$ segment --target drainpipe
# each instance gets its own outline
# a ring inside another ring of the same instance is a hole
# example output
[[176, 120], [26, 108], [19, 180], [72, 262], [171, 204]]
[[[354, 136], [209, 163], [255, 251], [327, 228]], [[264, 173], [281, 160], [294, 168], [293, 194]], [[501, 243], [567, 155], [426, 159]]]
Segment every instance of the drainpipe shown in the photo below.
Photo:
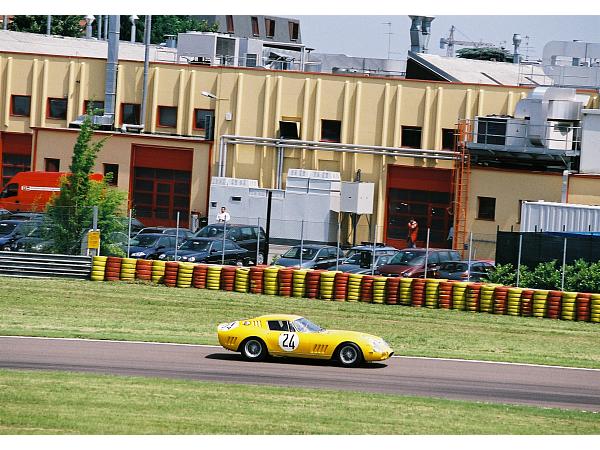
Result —
[[104, 116], [109, 116], [111, 121], [111, 125], [114, 125], [116, 96], [116, 86], [119, 44], [119, 37], [120, 33], [119, 28], [119, 15], [110, 15], [109, 20], [108, 50], [106, 70], [105, 95], [105, 111]]
[[103, 38], [103, 32], [102, 34], [103, 28], [103, 17], [102, 15], [98, 15], [97, 28], [97, 36], [98, 40], [102, 40]]
[[5, 15], [3, 17], [3, 30], [8, 30], [8, 17], [9, 16]]
[[568, 193], [569, 177], [570, 171], [568, 170], [564, 170], [563, 173], [562, 179], [561, 200], [562, 203], [568, 203]]
[[106, 41], [108, 37], [109, 16], [108, 15], [104, 15], [103, 23], [104, 27], [103, 37]]
[[150, 44], [151, 34], [151, 15], [146, 15], [145, 18], [144, 39], [145, 49], [144, 67], [143, 74], [143, 84], [142, 99], [140, 125], [142, 131], [144, 131], [145, 125], [146, 114], [147, 106], [147, 83], [148, 79], [149, 59]]

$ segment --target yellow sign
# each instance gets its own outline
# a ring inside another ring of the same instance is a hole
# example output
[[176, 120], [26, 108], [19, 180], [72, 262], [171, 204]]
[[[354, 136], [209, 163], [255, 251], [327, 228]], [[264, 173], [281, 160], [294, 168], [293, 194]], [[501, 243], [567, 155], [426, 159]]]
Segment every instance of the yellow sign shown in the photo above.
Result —
[[100, 245], [100, 231], [89, 231], [88, 234], [88, 248], [93, 249], [99, 249]]

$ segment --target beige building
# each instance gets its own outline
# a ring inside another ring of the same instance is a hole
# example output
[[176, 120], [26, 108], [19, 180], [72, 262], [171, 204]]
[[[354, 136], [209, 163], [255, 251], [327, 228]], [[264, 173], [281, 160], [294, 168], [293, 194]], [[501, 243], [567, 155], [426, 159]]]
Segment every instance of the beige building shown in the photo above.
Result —
[[[139, 219], [146, 224], [171, 225], [178, 210], [185, 218], [193, 210], [206, 215], [210, 177], [220, 173], [225, 176], [256, 179], [263, 188], [284, 187], [287, 168], [297, 168], [340, 171], [343, 181], [353, 181], [359, 169], [362, 180], [376, 183], [374, 223], [381, 226], [377, 237], [395, 245], [404, 245], [408, 216], [417, 216], [423, 230], [430, 226], [432, 245], [444, 246], [449, 229], [457, 219], [457, 163], [454, 142], [458, 120], [488, 114], [513, 114], [516, 103], [527, 95], [527, 87], [406, 80], [402, 79], [183, 64], [153, 60], [149, 67], [147, 117], [140, 117], [143, 82], [143, 60], [133, 57], [118, 62], [115, 132], [97, 132], [98, 137], [110, 136], [97, 160], [97, 172], [116, 173], [118, 187], [129, 192], [130, 205], [136, 209]], [[106, 60], [77, 51], [75, 38], [72, 55], [42, 54], [32, 43], [30, 51], [11, 51], [2, 30], [0, 34], [0, 150], [4, 183], [18, 170], [67, 170], [76, 133], [69, 125], [89, 106], [103, 108]], [[493, 235], [498, 227], [519, 227], [519, 200], [560, 200], [562, 177], [556, 174], [493, 170], [473, 166], [469, 174], [465, 221], [472, 232]], [[222, 161], [222, 136], [257, 138], [293, 138], [311, 143], [284, 150], [281, 165], [277, 149], [255, 143], [255, 139], [247, 139], [244, 144], [228, 141], [226, 161]], [[568, 199], [588, 203], [600, 203], [596, 177], [572, 177]], [[478, 219], [481, 197], [496, 199], [494, 218]], [[333, 143], [358, 145], [355, 153], [323, 148]], [[123, 125], [145, 123], [145, 133], [127, 131]], [[598, 94], [593, 93], [588, 107], [598, 108]], [[368, 238], [364, 230], [358, 240]], [[39, 36], [34, 39], [56, 39]]]

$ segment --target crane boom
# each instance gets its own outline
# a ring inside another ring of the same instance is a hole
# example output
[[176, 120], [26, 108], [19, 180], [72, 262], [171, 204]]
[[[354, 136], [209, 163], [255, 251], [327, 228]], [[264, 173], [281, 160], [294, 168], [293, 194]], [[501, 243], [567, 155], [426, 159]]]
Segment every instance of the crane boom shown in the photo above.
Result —
[[495, 49], [496, 45], [492, 43], [488, 43], [480, 41], [474, 41], [454, 40], [454, 32], [456, 29], [453, 24], [450, 29], [449, 34], [447, 38], [440, 38], [440, 48], [443, 49], [447, 44], [446, 56], [454, 57], [454, 45], [467, 46], [471, 46], [476, 48], [487, 47], [491, 47]]

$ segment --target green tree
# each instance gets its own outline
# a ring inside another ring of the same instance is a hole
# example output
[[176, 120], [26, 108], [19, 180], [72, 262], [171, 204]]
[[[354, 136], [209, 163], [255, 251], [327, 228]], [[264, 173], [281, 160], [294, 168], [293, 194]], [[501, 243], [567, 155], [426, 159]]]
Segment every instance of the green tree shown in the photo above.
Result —
[[503, 62], [512, 62], [513, 57], [505, 48], [483, 47], [479, 48], [467, 48], [459, 49], [456, 53], [458, 58], [469, 59], [494, 61]]
[[123, 216], [122, 206], [125, 199], [125, 194], [108, 185], [107, 180], [99, 181], [90, 180], [97, 155], [107, 138], [92, 142], [94, 128], [89, 114], [84, 118], [73, 152], [70, 173], [61, 180], [61, 188], [60, 193], [52, 198], [47, 207], [46, 214], [49, 227], [49, 236], [54, 242], [54, 251], [58, 253], [73, 254], [79, 254], [83, 232], [92, 226], [93, 206], [98, 206], [98, 228], [102, 231], [101, 248], [101, 254], [115, 253], [115, 249], [111, 242], [111, 236], [117, 231], [123, 231], [123, 222], [118, 220], [118, 216]]
[[[82, 35], [84, 28], [81, 24], [83, 16], [78, 16], [52, 15], [51, 34], [55, 35], [73, 37], [79, 37]], [[9, 25], [10, 30], [23, 32], [43, 34], [47, 32], [47, 15], [15, 15], [13, 21]]]
[[[166, 41], [164, 36], [168, 34], [177, 36], [178, 33], [182, 33], [190, 31], [215, 32], [218, 30], [218, 24], [209, 24], [206, 20], [198, 21], [188, 16], [168, 15], [153, 15], [151, 26], [151, 44], [160, 44]], [[120, 40], [130, 41], [131, 36], [131, 23], [128, 16], [120, 15]], [[139, 16], [139, 20], [136, 23], [136, 42], [143, 42], [144, 31], [145, 27], [145, 16]]]

